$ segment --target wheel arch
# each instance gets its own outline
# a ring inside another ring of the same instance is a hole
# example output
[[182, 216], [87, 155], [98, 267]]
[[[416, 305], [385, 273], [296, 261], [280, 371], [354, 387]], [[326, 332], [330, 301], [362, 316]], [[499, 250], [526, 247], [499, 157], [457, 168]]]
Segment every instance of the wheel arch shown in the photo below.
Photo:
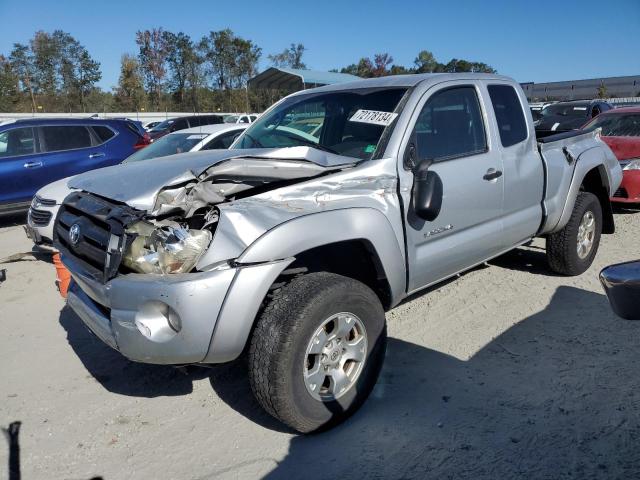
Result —
[[606, 158], [601, 148], [591, 148], [580, 155], [577, 159], [572, 181], [570, 185], [565, 204], [560, 218], [556, 226], [547, 233], [552, 233], [561, 230], [568, 222], [572, 212], [578, 195], [580, 191], [584, 191], [592, 193], [597, 196], [602, 207], [603, 219], [603, 233], [608, 234], [615, 232], [615, 224], [610, 200], [611, 190], [611, 181], [608, 170], [605, 164]]
[[[237, 264], [248, 264], [271, 261], [292, 257], [296, 258], [293, 265], [310, 268], [315, 271], [324, 265], [331, 271], [360, 280], [372, 287], [380, 297], [385, 307], [389, 308], [399, 302], [406, 292], [406, 280], [404, 254], [392, 226], [383, 212], [372, 208], [351, 208], [317, 213], [296, 218], [271, 229], [255, 241], [237, 260]], [[354, 262], [364, 260], [368, 260], [369, 277], [360, 275], [352, 267]], [[375, 275], [375, 283], [371, 278]]]

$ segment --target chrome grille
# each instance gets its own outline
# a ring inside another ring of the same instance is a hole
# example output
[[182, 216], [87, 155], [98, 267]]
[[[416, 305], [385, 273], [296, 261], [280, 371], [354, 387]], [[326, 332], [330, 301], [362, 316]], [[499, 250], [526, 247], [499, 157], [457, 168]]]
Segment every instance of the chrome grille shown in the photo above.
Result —
[[100, 281], [105, 282], [115, 276], [120, 264], [124, 244], [127, 240], [124, 231], [124, 223], [136, 218], [136, 213], [128, 207], [112, 203], [104, 199], [82, 192], [70, 194], [61, 207], [56, 222], [54, 230], [54, 244], [61, 252], [64, 257], [70, 258], [80, 264], [85, 273]]
[[29, 211], [29, 215], [31, 220], [31, 222], [34, 226], [43, 227], [47, 226], [50, 222], [52, 217], [52, 212], [48, 211], [31, 208]]

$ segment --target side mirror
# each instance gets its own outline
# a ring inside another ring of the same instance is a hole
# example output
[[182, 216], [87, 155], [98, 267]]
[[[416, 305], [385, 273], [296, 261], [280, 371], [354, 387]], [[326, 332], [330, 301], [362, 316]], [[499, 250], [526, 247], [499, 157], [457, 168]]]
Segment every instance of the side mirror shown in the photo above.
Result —
[[640, 320], [640, 261], [636, 261], [612, 265], [604, 268], [601, 272], [599, 278], [609, 300], [612, 309], [616, 314], [624, 319], [631, 320]]
[[431, 160], [422, 160], [414, 170], [414, 182], [412, 196], [413, 209], [418, 217], [427, 221], [434, 221], [438, 216], [442, 207], [443, 193], [443, 187], [442, 180], [436, 172], [428, 170], [434, 161]]

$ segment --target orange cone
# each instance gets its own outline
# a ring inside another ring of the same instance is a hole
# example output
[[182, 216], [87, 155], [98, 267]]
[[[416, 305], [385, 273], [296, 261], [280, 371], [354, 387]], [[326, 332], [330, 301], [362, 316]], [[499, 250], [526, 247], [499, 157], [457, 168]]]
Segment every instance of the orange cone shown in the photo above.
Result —
[[53, 262], [56, 269], [56, 284], [60, 293], [63, 298], [67, 298], [67, 293], [71, 277], [70, 273], [63, 264], [58, 253], [53, 255]]

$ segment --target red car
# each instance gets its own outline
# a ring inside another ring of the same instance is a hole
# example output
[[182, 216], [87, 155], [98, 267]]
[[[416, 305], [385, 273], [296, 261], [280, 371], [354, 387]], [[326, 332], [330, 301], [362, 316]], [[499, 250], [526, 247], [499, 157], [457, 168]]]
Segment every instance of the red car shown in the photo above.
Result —
[[612, 149], [623, 169], [623, 181], [611, 200], [616, 202], [631, 203], [640, 203], [640, 107], [626, 107], [606, 111], [597, 116], [582, 127], [583, 130], [591, 131], [597, 128], [602, 128], [601, 135], [602, 140]]

